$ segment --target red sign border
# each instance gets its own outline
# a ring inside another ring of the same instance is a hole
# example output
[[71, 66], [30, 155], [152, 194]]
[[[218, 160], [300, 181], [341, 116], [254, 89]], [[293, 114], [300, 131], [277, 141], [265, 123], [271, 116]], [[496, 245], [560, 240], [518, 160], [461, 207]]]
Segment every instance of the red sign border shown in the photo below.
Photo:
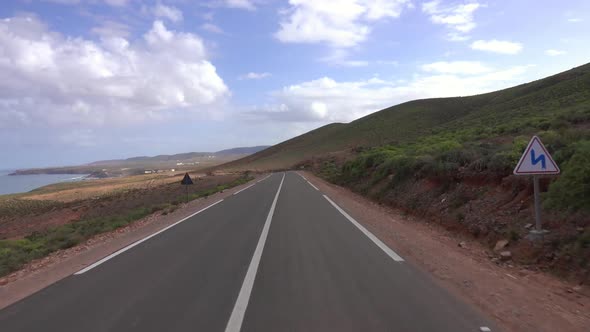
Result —
[[[519, 161], [513, 172], [514, 175], [540, 175], [538, 174], [555, 175], [560, 174], [560, 169], [547, 150], [538, 136], [533, 136], [526, 149]], [[557, 171], [523, 172], [518, 172], [519, 169], [525, 158], [528, 154], [535, 140], [537, 141], [543, 150], [548, 159], [555, 167]]]

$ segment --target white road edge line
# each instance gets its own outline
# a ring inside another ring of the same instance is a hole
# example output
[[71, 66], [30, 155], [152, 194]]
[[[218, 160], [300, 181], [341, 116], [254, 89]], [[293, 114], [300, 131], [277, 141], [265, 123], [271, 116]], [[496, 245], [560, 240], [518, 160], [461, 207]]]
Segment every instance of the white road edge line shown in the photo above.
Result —
[[188, 219], [208, 209], [213, 206], [218, 204], [224, 200], [222, 199], [190, 215], [156, 232], [123, 248], [109, 255], [94, 263], [73, 274], [75, 275], [79, 275], [87, 272], [98, 266], [132, 248], [171, 228]]
[[241, 328], [252, 290], [261, 258], [273, 216], [280, 192], [286, 175], [284, 174], [270, 209], [261, 234], [248, 269], [237, 299], [226, 327], [225, 332], [239, 332]]
[[261, 182], [269, 178], [272, 174], [270, 174], [264, 178], [257, 181], [257, 183]]
[[255, 184], [252, 184], [234, 193], [233, 195], [236, 195], [243, 191], [248, 189], [255, 185], [257, 183], [253, 183]]
[[308, 180], [306, 180], [308, 184], [312, 186], [312, 187], [318, 191], [320, 190]]
[[327, 196], [323, 195], [325, 199], [329, 201], [336, 209], [354, 225], [371, 240], [390, 257], [395, 261], [399, 262], [403, 262], [405, 260], [401, 257], [369, 231], [348, 214]]
[[301, 177], [310, 185], [315, 189], [318, 191], [320, 191], [317, 187], [310, 182], [306, 177], [298, 173], [297, 174]]

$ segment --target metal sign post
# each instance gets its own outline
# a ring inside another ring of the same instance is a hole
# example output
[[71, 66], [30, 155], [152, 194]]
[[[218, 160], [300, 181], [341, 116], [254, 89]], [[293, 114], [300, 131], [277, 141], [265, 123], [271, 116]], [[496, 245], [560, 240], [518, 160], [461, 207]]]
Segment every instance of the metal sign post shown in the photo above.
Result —
[[515, 169], [513, 173], [516, 175], [533, 175], [534, 199], [535, 221], [535, 229], [530, 232], [533, 237], [540, 236], [548, 232], [542, 228], [540, 190], [539, 177], [542, 175], [556, 175], [560, 173], [559, 168], [541, 141], [537, 136], [533, 136]]
[[542, 227], [541, 212], [540, 191], [539, 180], [539, 176], [535, 175], [533, 176], [534, 190], [534, 197], [535, 219], [535, 229], [537, 232], [541, 233], [543, 232]]
[[193, 182], [188, 173], [185, 173], [185, 175], [182, 181], [181, 180], [181, 184], [185, 186], [186, 192], [186, 201], [188, 204], [189, 198], [188, 187], [189, 185], [193, 185]]

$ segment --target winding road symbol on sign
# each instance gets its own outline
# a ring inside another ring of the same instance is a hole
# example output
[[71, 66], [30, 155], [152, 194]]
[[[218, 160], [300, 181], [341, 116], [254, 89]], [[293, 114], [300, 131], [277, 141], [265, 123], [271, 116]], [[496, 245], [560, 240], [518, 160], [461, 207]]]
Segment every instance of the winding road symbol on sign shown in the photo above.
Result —
[[541, 141], [537, 136], [533, 136], [515, 169], [514, 170], [514, 175], [544, 175], [559, 174], [560, 172], [559, 168]]
[[539, 161], [542, 163], [541, 169], [546, 169], [546, 164], [545, 155], [541, 154], [538, 158], [535, 158], [535, 150], [533, 149], [531, 149], [531, 161], [532, 165], [536, 165]]

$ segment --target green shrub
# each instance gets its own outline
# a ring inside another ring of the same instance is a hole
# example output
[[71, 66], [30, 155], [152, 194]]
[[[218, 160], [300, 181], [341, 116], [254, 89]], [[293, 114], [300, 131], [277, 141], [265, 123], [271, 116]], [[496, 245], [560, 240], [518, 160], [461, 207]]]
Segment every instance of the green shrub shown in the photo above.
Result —
[[[556, 130], [568, 128], [570, 126], [569, 122], [563, 119], [556, 119], [552, 121], [550, 126], [552, 129], [556, 129]], [[545, 130], [549, 128], [544, 128]]]
[[545, 206], [555, 208], [562, 210], [570, 210], [574, 211], [581, 210], [590, 211], [590, 141], [580, 141], [573, 147], [574, 153], [570, 159], [562, 165], [562, 174], [550, 186], [546, 196]]
[[326, 180], [334, 182], [335, 181], [341, 176], [341, 171], [339, 167], [338, 168], [334, 162], [335, 161], [327, 161], [322, 164], [319, 175]]
[[43, 257], [52, 252], [62, 249], [66, 249], [74, 246], [97, 234], [108, 232], [127, 225], [132, 222], [142, 218], [151, 213], [152, 209], [144, 208], [140, 208], [131, 211], [125, 215], [112, 217], [104, 217], [78, 221], [73, 223], [51, 228], [43, 232], [35, 232], [31, 234], [23, 239], [15, 240], [0, 240], [0, 276], [3, 276], [13, 271], [18, 269], [31, 260]]
[[450, 150], [440, 155], [440, 159], [445, 162], [450, 163], [457, 164], [461, 166], [465, 166], [469, 164], [478, 157], [478, 152], [471, 149], [453, 149], [455, 150]]
[[392, 183], [396, 184], [400, 183], [405, 180], [413, 177], [414, 169], [416, 164], [415, 159], [410, 157], [404, 156], [396, 156], [386, 160], [380, 165], [377, 168], [373, 174], [372, 182], [377, 183], [393, 173]]

